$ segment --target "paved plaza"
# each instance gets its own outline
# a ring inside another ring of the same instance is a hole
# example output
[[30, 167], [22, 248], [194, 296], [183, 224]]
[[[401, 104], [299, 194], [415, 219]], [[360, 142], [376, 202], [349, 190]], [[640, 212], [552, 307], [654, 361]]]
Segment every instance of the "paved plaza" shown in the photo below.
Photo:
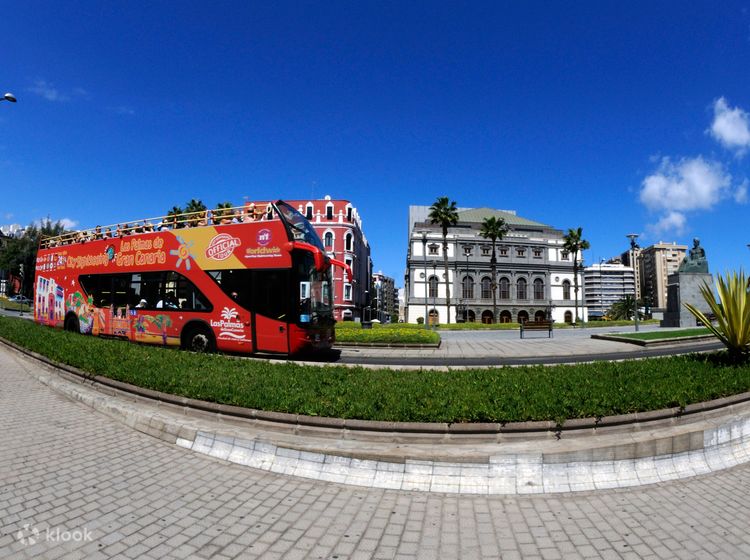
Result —
[[568, 494], [499, 497], [424, 493], [360, 488], [279, 475], [237, 466], [171, 445], [136, 431], [58, 393], [35, 380], [28, 372], [40, 366], [27, 358], [2, 347], [0, 374], [0, 416], [3, 428], [0, 450], [0, 558], [510, 558], [750, 558], [750, 503], [750, 466], [742, 466], [698, 477], [630, 489]]

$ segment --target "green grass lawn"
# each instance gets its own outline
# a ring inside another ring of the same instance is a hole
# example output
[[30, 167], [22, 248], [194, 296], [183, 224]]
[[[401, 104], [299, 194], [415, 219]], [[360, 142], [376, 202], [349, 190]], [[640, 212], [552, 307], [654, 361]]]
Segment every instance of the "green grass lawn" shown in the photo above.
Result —
[[54, 360], [89, 372], [154, 390], [197, 399], [265, 410], [309, 415], [389, 421], [438, 422], [502, 422], [540, 420], [563, 422], [566, 418], [595, 417], [680, 406], [743, 392], [750, 390], [750, 363], [738, 368], [725, 365], [715, 356], [697, 355], [622, 362], [603, 362], [573, 366], [519, 367], [456, 370], [450, 372], [378, 369], [267, 363], [263, 361], [238, 359], [218, 354], [206, 355], [75, 334], [14, 318], [0, 317], [0, 336]]
[[[508, 323], [484, 324], [475, 322], [473, 323], [462, 323], [440, 324], [438, 327], [439, 330], [510, 330], [521, 328], [518, 323]], [[614, 326], [623, 326], [634, 325], [633, 321], [626, 321], [595, 321], [578, 323], [576, 327], [563, 322], [557, 322], [553, 325], [555, 329], [566, 328], [610, 328]], [[643, 320], [640, 324], [658, 324], [659, 320]]]
[[639, 340], [666, 340], [677, 339], [686, 337], [712, 335], [712, 333], [704, 327], [697, 328], [673, 331], [656, 331], [633, 333], [615, 333], [613, 336]]

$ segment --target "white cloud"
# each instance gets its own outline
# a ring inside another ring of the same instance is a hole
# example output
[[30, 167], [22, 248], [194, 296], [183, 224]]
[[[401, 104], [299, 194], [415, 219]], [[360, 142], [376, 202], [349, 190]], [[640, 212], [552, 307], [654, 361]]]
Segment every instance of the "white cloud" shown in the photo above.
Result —
[[71, 98], [81, 98], [88, 99], [91, 97], [88, 91], [83, 88], [76, 87], [68, 92], [62, 92], [51, 83], [41, 79], [37, 79], [31, 87], [27, 88], [27, 91], [36, 94], [49, 101], [54, 102], [66, 102], [71, 100]]
[[126, 115], [130, 116], [135, 115], [135, 110], [128, 106], [118, 106], [110, 108], [113, 112], [119, 115]]
[[750, 115], [739, 107], [730, 108], [725, 98], [722, 97], [714, 102], [714, 119], [711, 125], [710, 134], [725, 147], [731, 150], [735, 150], [738, 156], [743, 155], [747, 148], [750, 147]]
[[721, 163], [714, 161], [707, 161], [700, 156], [690, 159], [685, 158], [674, 164], [668, 157], [663, 158], [656, 171], [644, 179], [639, 199], [651, 210], [676, 211], [706, 210], [710, 209], [729, 193], [732, 176], [725, 172]]
[[749, 182], [746, 178], [737, 188], [734, 193], [734, 200], [739, 204], [746, 204], [748, 201], [748, 186]]
[[685, 234], [687, 221], [686, 216], [680, 212], [674, 211], [670, 211], [663, 216], [657, 223], [647, 226], [648, 231], [655, 237], [668, 232], [671, 232], [677, 235]]
[[59, 90], [51, 84], [44, 80], [36, 80], [34, 86], [27, 88], [29, 91], [38, 95], [49, 101], [58, 102], [68, 101], [68, 96], [61, 94]]

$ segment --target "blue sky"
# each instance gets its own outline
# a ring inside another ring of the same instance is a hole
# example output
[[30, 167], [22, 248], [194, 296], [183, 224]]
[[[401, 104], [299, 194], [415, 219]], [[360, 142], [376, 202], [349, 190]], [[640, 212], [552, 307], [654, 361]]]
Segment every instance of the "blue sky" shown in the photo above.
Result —
[[446, 194], [463, 207], [482, 206], [516, 210], [520, 215], [564, 229], [581, 226], [592, 248], [584, 254], [588, 264], [619, 254], [627, 247], [626, 233], [640, 233], [642, 246], [661, 240], [688, 244], [700, 236], [713, 272], [750, 267], [748, 184], [750, 173], [750, 4], [730, 2], [537, 2], [261, 2], [27, 2], [6, 5], [0, 18], [1, 90], [13, 92], [20, 102], [0, 104], [0, 223], [24, 224], [48, 216], [84, 227], [165, 213], [171, 206], [197, 197], [209, 205], [226, 200], [241, 203], [244, 198], [349, 198], [360, 210], [376, 267], [403, 284], [408, 205], [430, 203]]

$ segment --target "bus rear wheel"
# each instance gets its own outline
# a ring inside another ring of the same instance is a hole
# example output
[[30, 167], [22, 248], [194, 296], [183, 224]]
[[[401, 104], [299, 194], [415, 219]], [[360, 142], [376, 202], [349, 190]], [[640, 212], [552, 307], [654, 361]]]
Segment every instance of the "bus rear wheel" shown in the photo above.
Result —
[[215, 341], [212, 333], [207, 327], [199, 326], [194, 326], [187, 329], [182, 336], [182, 348], [191, 351], [198, 353], [209, 353], [215, 351]]
[[65, 318], [64, 327], [64, 331], [74, 332], [80, 334], [80, 327], [78, 319], [76, 316], [71, 314]]

